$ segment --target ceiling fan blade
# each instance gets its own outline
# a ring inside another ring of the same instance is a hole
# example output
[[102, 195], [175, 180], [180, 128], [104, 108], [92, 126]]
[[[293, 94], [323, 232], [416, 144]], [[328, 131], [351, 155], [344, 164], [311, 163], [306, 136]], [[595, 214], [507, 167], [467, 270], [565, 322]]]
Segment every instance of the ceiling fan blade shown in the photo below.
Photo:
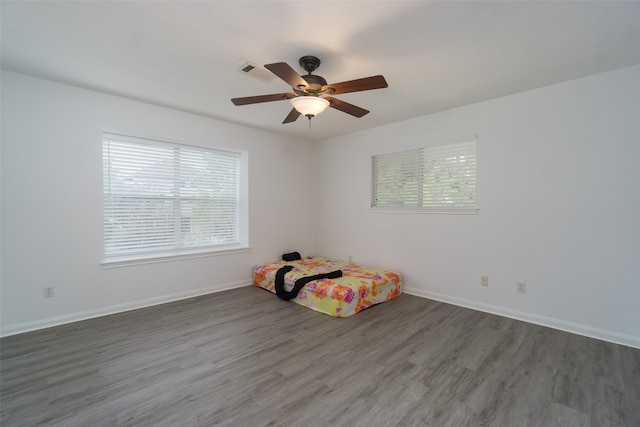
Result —
[[301, 114], [301, 113], [294, 108], [293, 108], [287, 116], [282, 123], [283, 124], [290, 123], [296, 121], [297, 119]]
[[336, 109], [351, 115], [359, 118], [369, 113], [369, 111], [354, 105], [338, 99], [331, 97], [325, 97], [323, 98], [330, 102], [329, 106]]
[[287, 63], [283, 62], [267, 64], [266, 63], [265, 68], [266, 68], [278, 77], [290, 85], [293, 89], [306, 89], [308, 86], [307, 82], [291, 67]]
[[326, 85], [320, 90], [324, 91], [328, 89], [333, 89], [332, 94], [338, 94], [384, 88], [389, 87], [385, 79], [382, 75], [378, 75], [359, 79]]
[[282, 93], [278, 94], [274, 94], [254, 96], [230, 99], [234, 105], [238, 106], [243, 105], [274, 101], [290, 99], [298, 96], [293, 93]]

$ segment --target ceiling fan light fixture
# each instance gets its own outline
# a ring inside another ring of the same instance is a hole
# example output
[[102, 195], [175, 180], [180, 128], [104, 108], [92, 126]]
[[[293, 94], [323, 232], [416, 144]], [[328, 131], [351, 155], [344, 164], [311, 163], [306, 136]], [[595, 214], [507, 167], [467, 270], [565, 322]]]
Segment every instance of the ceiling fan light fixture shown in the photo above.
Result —
[[330, 103], [326, 99], [315, 96], [300, 96], [289, 100], [295, 109], [305, 116], [310, 118], [315, 116], [321, 113], [328, 107]]

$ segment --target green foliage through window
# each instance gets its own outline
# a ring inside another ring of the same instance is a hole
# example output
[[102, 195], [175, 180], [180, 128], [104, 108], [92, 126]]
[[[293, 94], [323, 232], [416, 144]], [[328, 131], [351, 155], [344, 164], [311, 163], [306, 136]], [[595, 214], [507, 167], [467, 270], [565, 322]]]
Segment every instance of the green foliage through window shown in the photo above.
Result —
[[374, 155], [372, 159], [372, 208], [396, 208], [435, 209], [442, 208], [455, 209], [476, 208], [476, 140], [446, 144], [434, 147], [421, 147], [404, 151]]
[[104, 204], [104, 223], [105, 255], [109, 256], [164, 251], [172, 251], [237, 244], [239, 240], [239, 153], [206, 149], [105, 133], [103, 140]]

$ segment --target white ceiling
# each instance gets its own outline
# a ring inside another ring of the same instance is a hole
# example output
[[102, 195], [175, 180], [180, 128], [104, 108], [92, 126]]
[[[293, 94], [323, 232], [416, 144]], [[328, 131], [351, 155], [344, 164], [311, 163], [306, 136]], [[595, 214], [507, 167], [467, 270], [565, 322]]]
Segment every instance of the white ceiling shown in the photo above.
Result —
[[[1, 1], [2, 68], [292, 136], [316, 140], [356, 131], [631, 65], [640, 64], [640, 1], [560, 1], [546, 2], [504, 1], [165, 1], [74, 1], [16, 2]], [[299, 71], [298, 58], [304, 55], [317, 55], [323, 62], [316, 72], [332, 83], [380, 74], [385, 75], [389, 88], [336, 96], [372, 112], [360, 119], [330, 108], [309, 122], [302, 116], [294, 124], [280, 124], [291, 108], [288, 100], [234, 107], [229, 98], [291, 91], [287, 84], [277, 78], [268, 83], [253, 79], [236, 71], [246, 60], [262, 65], [283, 60]]]

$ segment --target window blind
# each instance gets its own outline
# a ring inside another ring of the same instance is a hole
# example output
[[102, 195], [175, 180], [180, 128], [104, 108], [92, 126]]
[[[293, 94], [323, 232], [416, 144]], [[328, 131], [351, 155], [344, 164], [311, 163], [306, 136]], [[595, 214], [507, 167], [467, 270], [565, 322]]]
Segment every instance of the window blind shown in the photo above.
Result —
[[476, 139], [467, 141], [452, 143], [431, 147], [426, 146], [408, 150], [372, 156], [372, 207], [376, 208], [465, 209], [476, 207]]
[[105, 134], [103, 140], [104, 204], [104, 246], [105, 256], [188, 250], [239, 243], [239, 175], [240, 153], [215, 150], [110, 134]]

